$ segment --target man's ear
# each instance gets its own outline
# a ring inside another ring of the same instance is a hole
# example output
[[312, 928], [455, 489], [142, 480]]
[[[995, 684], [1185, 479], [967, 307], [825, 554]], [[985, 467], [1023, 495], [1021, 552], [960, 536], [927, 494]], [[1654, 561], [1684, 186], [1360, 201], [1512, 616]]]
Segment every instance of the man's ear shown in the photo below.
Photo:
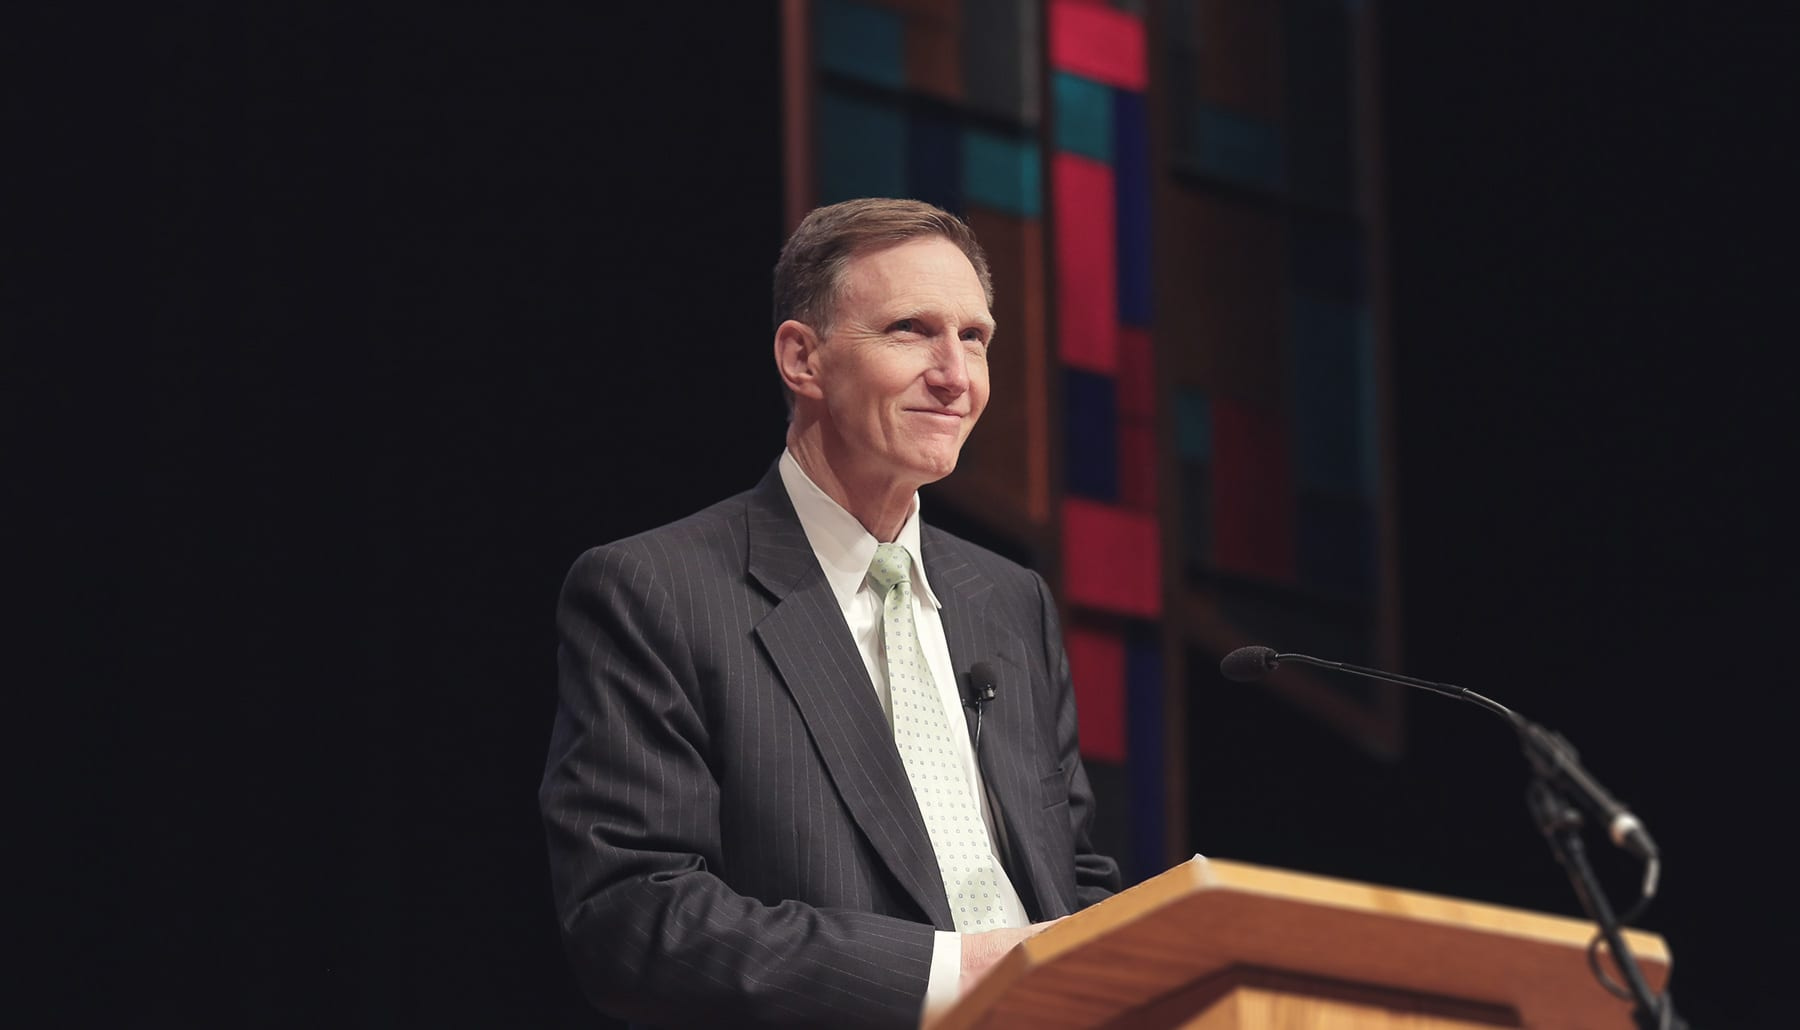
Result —
[[823, 397], [823, 388], [819, 382], [817, 352], [822, 342], [812, 328], [800, 322], [789, 319], [776, 328], [774, 340], [774, 354], [779, 373], [789, 389], [795, 396], [819, 399]]

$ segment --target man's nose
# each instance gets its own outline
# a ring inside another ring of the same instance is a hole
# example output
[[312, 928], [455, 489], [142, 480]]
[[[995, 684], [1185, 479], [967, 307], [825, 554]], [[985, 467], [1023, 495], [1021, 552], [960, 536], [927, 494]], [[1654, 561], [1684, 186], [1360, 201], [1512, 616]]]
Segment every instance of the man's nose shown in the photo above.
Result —
[[958, 397], [969, 389], [969, 372], [967, 355], [961, 341], [952, 336], [945, 341], [940, 341], [934, 349], [933, 364], [927, 369], [926, 382], [931, 388], [952, 397]]

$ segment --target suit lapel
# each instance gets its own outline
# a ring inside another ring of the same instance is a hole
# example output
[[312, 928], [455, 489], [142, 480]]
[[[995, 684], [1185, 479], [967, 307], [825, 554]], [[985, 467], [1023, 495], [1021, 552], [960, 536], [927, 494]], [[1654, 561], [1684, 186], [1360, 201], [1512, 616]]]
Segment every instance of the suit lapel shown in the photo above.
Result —
[[1035, 921], [1045, 918], [1046, 909], [1039, 885], [1054, 882], [1038, 843], [1044, 838], [1037, 825], [1043, 806], [1037, 782], [1040, 772], [1041, 732], [1028, 673], [1029, 665], [1024, 641], [1008, 627], [989, 617], [987, 607], [994, 584], [966, 559], [954, 538], [924, 527], [921, 548], [931, 586], [943, 605], [940, 613], [954, 670], [962, 678], [975, 663], [986, 661], [995, 673], [997, 693], [984, 711], [978, 764], [1007, 843], [1004, 863], [1029, 916]]
[[754, 629], [801, 712], [829, 775], [852, 816], [892, 874], [937, 927], [951, 930], [953, 922], [938, 866], [914, 796], [864, 664], [845, 625], [842, 614], [792, 508], [777, 470], [772, 469], [752, 494], [748, 510], [748, 572], [779, 601]]

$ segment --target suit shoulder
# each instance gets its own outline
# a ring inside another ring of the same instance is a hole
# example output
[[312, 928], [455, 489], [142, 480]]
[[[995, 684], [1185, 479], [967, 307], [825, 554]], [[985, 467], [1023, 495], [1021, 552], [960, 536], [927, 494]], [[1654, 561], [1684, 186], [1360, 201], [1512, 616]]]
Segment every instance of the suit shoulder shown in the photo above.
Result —
[[1007, 592], [1023, 592], [1036, 593], [1043, 584], [1042, 577], [1034, 570], [983, 546], [976, 544], [954, 534], [927, 524], [921, 527], [922, 543], [925, 548], [938, 550], [945, 555], [965, 562]]
[[586, 565], [642, 564], [660, 569], [693, 562], [697, 557], [709, 554], [742, 554], [746, 536], [746, 510], [752, 491], [745, 491], [678, 520], [591, 548], [575, 561], [576, 568]]

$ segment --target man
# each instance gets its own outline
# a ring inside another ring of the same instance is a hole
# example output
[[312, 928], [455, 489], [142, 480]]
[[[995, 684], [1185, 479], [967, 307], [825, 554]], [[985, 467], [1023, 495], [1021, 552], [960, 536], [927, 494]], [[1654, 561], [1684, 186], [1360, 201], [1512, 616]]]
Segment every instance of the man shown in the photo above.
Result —
[[[987, 263], [971, 231], [952, 215], [914, 201], [856, 200], [813, 211], [788, 241], [776, 268], [774, 359], [792, 403], [785, 452], [756, 488], [671, 525], [588, 552], [571, 569], [559, 605], [559, 706], [541, 798], [563, 935], [581, 986], [600, 1009], [640, 1022], [912, 1027], [949, 1005], [1020, 939], [1118, 889], [1117, 867], [1090, 845], [1091, 791], [1078, 755], [1073, 699], [1053, 601], [1038, 575], [919, 522], [917, 488], [949, 474], [988, 397], [987, 355], [995, 339]], [[996, 693], [971, 717], [962, 693], [975, 667]]]

